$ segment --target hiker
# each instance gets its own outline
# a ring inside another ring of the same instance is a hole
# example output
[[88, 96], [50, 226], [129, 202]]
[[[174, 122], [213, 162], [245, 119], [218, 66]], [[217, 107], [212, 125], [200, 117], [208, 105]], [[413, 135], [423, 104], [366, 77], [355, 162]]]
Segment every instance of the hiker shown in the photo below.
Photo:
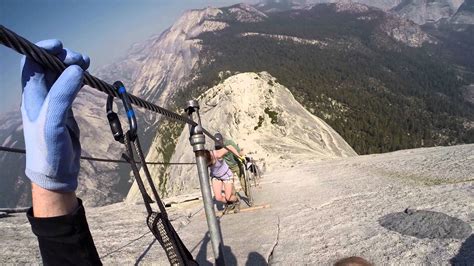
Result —
[[59, 40], [45, 40], [36, 44], [45, 49], [50, 53], [57, 56], [67, 67], [58, 77], [55, 72], [45, 69], [33, 60], [23, 57], [21, 79], [23, 91], [21, 109], [26, 150], [26, 165], [25, 174], [31, 180], [32, 192], [32, 207], [27, 211], [27, 216], [32, 228], [33, 233], [37, 236], [43, 264], [48, 265], [66, 265], [70, 264], [87, 265], [101, 265], [100, 260], [89, 229], [81, 199], [77, 198], [75, 193], [80, 166], [81, 145], [79, 139], [79, 129], [74, 117], [71, 107], [76, 96], [82, 85], [84, 71], [88, 68], [90, 61], [88, 57], [64, 48]]
[[[231, 153], [225, 154], [224, 159], [226, 163], [227, 163], [233, 174], [239, 178], [240, 184], [246, 196], [248, 196], [248, 192], [246, 190], [246, 183], [243, 170], [245, 160], [243, 150], [231, 139], [224, 139], [221, 133], [217, 132], [214, 136], [217, 140], [215, 144], [215, 149], [217, 150], [221, 149], [225, 147], [235, 150], [235, 154]], [[239, 156], [235, 155], [238, 154]]]
[[[234, 209], [240, 205], [240, 201], [233, 192], [234, 190], [232, 177], [232, 173], [229, 167], [223, 158], [228, 152], [228, 150], [222, 148], [222, 149], [210, 151], [205, 151], [204, 158], [205, 156], [207, 164], [210, 169], [210, 175], [212, 179], [212, 186], [214, 194], [216, 201], [226, 204], [226, 209]], [[236, 152], [232, 146], [231, 151]], [[222, 191], [224, 188], [224, 196], [222, 196]]]
[[247, 170], [249, 170], [252, 174], [256, 175], [258, 174], [257, 172], [256, 165], [254, 163], [253, 158], [249, 157], [250, 156], [245, 156], [245, 166]]

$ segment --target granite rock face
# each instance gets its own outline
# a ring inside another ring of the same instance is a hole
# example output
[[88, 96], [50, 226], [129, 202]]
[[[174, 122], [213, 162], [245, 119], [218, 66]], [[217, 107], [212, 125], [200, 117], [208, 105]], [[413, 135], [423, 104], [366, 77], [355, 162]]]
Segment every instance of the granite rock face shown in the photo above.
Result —
[[[467, 145], [404, 150], [391, 153], [359, 156], [322, 161], [304, 161], [301, 165], [269, 171], [264, 175], [255, 191], [255, 205], [268, 207], [244, 211], [246, 207], [244, 203], [239, 214], [225, 215], [219, 219], [224, 241], [224, 253], [227, 265], [332, 265], [339, 259], [350, 256], [360, 256], [376, 265], [398, 265], [445, 264], [470, 265], [474, 259], [474, 236], [471, 231], [474, 226], [473, 190], [474, 182], [474, 145]], [[102, 262], [107, 265], [143, 263], [157, 265], [169, 265], [163, 250], [145, 225], [146, 213], [143, 205], [118, 203], [113, 205], [86, 209], [89, 225]], [[202, 201], [194, 201], [176, 205], [168, 209], [168, 214], [178, 234], [200, 265], [212, 265], [214, 261]], [[24, 214], [12, 214], [0, 219], [0, 261], [5, 264], [39, 264], [41, 260], [37, 241]], [[400, 232], [386, 228], [379, 223], [380, 219], [400, 212], [404, 213], [402, 219], [389, 219], [396, 229], [402, 227]], [[413, 237], [421, 233], [426, 234], [432, 238]], [[434, 179], [435, 184], [425, 182]], [[419, 228], [419, 224], [431, 226]]]
[[394, 15], [389, 14], [384, 21], [379, 27], [384, 33], [388, 35], [394, 39], [407, 45], [411, 47], [420, 47], [426, 42], [434, 42], [434, 40], [425, 32], [421, 29], [419, 25], [409, 20], [404, 19]]

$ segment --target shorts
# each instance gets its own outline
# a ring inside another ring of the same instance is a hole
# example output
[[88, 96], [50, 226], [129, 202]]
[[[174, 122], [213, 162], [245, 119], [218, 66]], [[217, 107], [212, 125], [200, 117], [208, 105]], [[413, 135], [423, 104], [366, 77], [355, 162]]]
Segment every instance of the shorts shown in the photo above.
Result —
[[212, 177], [211, 180], [214, 179], [216, 179], [222, 182], [227, 184], [228, 183], [232, 183], [232, 181], [230, 177], [226, 175], [222, 177]]

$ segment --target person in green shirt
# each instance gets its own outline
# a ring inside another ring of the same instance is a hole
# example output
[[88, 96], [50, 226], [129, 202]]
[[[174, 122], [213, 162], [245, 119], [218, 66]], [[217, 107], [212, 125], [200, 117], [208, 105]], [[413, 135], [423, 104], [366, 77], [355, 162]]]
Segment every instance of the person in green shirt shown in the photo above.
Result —
[[238, 152], [238, 156], [235, 154], [229, 152], [223, 157], [225, 161], [231, 170], [234, 175], [238, 176], [242, 189], [248, 198], [248, 193], [246, 190], [246, 181], [244, 177], [244, 166], [242, 162], [243, 151], [232, 139], [224, 138], [221, 133], [217, 132], [214, 136], [217, 141], [215, 147], [216, 149], [220, 149], [224, 147], [228, 148], [232, 147]]

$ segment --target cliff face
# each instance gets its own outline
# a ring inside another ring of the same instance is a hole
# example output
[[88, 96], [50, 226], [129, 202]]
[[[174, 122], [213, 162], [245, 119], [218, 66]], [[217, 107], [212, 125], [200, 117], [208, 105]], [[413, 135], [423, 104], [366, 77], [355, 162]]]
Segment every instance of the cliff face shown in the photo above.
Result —
[[452, 22], [456, 24], [474, 24], [474, 0], [465, 0], [464, 2], [459, 8], [455, 14], [451, 19], [451, 23]]
[[[203, 126], [211, 132], [220, 132], [226, 137], [233, 139], [248, 153], [256, 159], [267, 170], [293, 167], [308, 161], [319, 161], [333, 158], [353, 156], [357, 155], [349, 145], [329, 126], [325, 122], [311, 114], [297, 102], [288, 89], [276, 82], [275, 78], [265, 72], [259, 73], [244, 73], [233, 76], [204, 93], [199, 100], [201, 108], [200, 112]], [[199, 187], [196, 169], [196, 165], [177, 165], [168, 167], [165, 174], [166, 192], [171, 195], [192, 191]], [[189, 132], [186, 126], [179, 138], [171, 162], [194, 162], [194, 154], [189, 143]], [[126, 198], [130, 202], [139, 201], [141, 197], [135, 183]], [[146, 159], [151, 161], [157, 160], [158, 153], [152, 149]], [[160, 167], [150, 166], [151, 175], [155, 177], [159, 176]], [[213, 149], [214, 143], [208, 139], [206, 144], [209, 149]]]
[[459, 7], [463, 4], [464, 0], [437, 0], [433, 1], [425, 0], [405, 0], [392, 10], [402, 17], [410, 20], [416, 23], [421, 25], [426, 23], [435, 22], [445, 18], [449, 18], [455, 14]]
[[186, 11], [171, 27], [162, 33], [132, 47], [128, 56], [123, 60], [114, 64], [104, 67], [99, 76], [110, 77], [111, 80], [118, 77], [125, 77], [129, 87], [132, 93], [149, 100], [160, 106], [166, 106], [169, 100], [176, 92], [185, 87], [192, 77], [192, 71], [200, 59], [199, 54], [201, 50], [201, 40], [197, 37], [202, 33], [222, 30], [229, 26], [225, 21], [252, 22], [258, 22], [267, 16], [250, 5], [240, 4], [222, 9], [209, 7], [204, 9]]

